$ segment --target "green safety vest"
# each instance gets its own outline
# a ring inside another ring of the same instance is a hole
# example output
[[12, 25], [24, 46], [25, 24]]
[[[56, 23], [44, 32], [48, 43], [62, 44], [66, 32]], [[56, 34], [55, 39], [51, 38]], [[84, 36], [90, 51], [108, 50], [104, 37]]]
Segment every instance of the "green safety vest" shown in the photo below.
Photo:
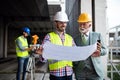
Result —
[[[29, 55], [28, 51], [21, 51], [17, 45], [16, 43], [16, 51], [17, 55], [16, 53], [17, 57], [25, 57]], [[19, 36], [21, 37], [16, 38], [20, 40], [23, 47], [28, 48], [28, 46], [27, 39], [23, 38], [23, 36]]]
[[[65, 40], [63, 45], [62, 42], [59, 36], [59, 35], [54, 32], [51, 32], [50, 34], [49, 32], [50, 38], [51, 43], [59, 45], [70, 46], [72, 46], [72, 37], [70, 35], [66, 34], [65, 35]], [[60, 61], [56, 60], [48, 60], [50, 65], [49, 64], [49, 68], [50, 70], [54, 70], [67, 66], [71, 66], [72, 68], [72, 61], [68, 61], [58, 60]], [[67, 54], [69, 54], [68, 52]], [[57, 54], [57, 53], [56, 52], [56, 54]]]

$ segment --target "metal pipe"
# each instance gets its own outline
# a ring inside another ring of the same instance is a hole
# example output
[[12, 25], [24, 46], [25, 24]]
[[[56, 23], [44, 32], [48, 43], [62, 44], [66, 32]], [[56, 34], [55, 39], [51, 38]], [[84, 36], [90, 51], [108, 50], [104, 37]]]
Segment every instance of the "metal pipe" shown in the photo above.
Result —
[[92, 31], [95, 31], [95, 0], [92, 0]]

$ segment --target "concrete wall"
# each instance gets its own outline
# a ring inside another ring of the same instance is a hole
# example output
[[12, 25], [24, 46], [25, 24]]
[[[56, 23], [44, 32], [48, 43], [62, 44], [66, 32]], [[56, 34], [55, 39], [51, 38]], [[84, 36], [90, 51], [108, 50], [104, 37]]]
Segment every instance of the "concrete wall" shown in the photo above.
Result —
[[84, 12], [86, 12], [92, 15], [92, 6], [91, 8], [92, 4], [91, 6], [92, 2], [91, 1], [93, 0], [81, 0], [81, 13]]
[[3, 56], [3, 26], [2, 28], [3, 25], [2, 18], [0, 18], [0, 58], [4, 57]]
[[68, 16], [69, 20], [69, 22], [66, 29], [66, 32], [72, 36], [73, 37], [77, 36], [75, 35], [79, 33], [78, 28], [78, 24], [77, 20], [80, 13], [79, 2], [78, 4], [79, 0], [66, 0], [66, 12]]

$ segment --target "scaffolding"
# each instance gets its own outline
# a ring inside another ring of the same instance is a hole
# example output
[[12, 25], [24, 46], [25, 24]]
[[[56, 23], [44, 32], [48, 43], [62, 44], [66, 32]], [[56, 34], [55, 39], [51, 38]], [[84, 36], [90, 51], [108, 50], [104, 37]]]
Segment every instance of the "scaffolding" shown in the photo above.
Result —
[[119, 77], [120, 75], [120, 69], [117, 68], [118, 65], [120, 65], [120, 59], [118, 58], [119, 59], [114, 59], [113, 56], [114, 55], [117, 57], [119, 57], [119, 54], [114, 54], [113, 51], [114, 50], [118, 51], [120, 48], [120, 47], [109, 47], [109, 51], [110, 55], [108, 61], [108, 66], [110, 66], [110, 70], [108, 70], [108, 73], [110, 73], [111, 79], [112, 80], [113, 80], [113, 75], [114, 73], [118, 73]]
[[120, 25], [115, 27], [114, 27], [109, 30], [109, 48], [108, 46], [109, 52], [108, 65], [108, 69], [110, 69], [106, 72], [110, 73], [111, 80], [115, 79], [114, 78], [114, 73], [117, 73], [119, 76], [120, 78], [120, 69], [116, 66], [120, 66]]

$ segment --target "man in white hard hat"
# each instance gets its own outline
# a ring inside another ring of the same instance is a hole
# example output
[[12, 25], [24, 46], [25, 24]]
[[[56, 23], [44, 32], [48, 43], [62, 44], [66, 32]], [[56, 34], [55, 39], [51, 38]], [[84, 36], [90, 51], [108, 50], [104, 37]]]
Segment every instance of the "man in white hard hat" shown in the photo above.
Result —
[[[87, 13], [81, 13], [79, 17], [78, 18], [79, 27], [78, 27], [80, 34], [77, 35], [74, 39], [75, 42], [77, 46], [85, 46], [90, 45], [96, 43], [97, 43], [97, 48], [95, 52], [85, 60], [83, 61], [74, 62], [74, 69], [76, 80], [103, 80], [104, 76], [103, 68], [101, 60], [101, 56], [104, 56], [107, 52], [106, 53], [106, 48], [103, 41], [101, 34], [96, 32], [90, 32], [90, 28], [92, 27], [91, 24], [92, 20], [89, 14]], [[83, 52], [82, 54], [84, 54]]]
[[[54, 44], [66, 46], [74, 46], [75, 44], [72, 37], [70, 35], [66, 34], [65, 28], [66, 29], [67, 24], [68, 20], [69, 22], [67, 14], [64, 12], [60, 11], [56, 13], [54, 17], [54, 21], [55, 27], [56, 30], [47, 34], [44, 39], [43, 42], [43, 44], [48, 41]], [[72, 66], [72, 61], [55, 60], [54, 60], [48, 60], [49, 64], [50, 78], [50, 80], [72, 80], [73, 69], [72, 68], [73, 64]], [[65, 54], [69, 54], [71, 53], [67, 53]]]

